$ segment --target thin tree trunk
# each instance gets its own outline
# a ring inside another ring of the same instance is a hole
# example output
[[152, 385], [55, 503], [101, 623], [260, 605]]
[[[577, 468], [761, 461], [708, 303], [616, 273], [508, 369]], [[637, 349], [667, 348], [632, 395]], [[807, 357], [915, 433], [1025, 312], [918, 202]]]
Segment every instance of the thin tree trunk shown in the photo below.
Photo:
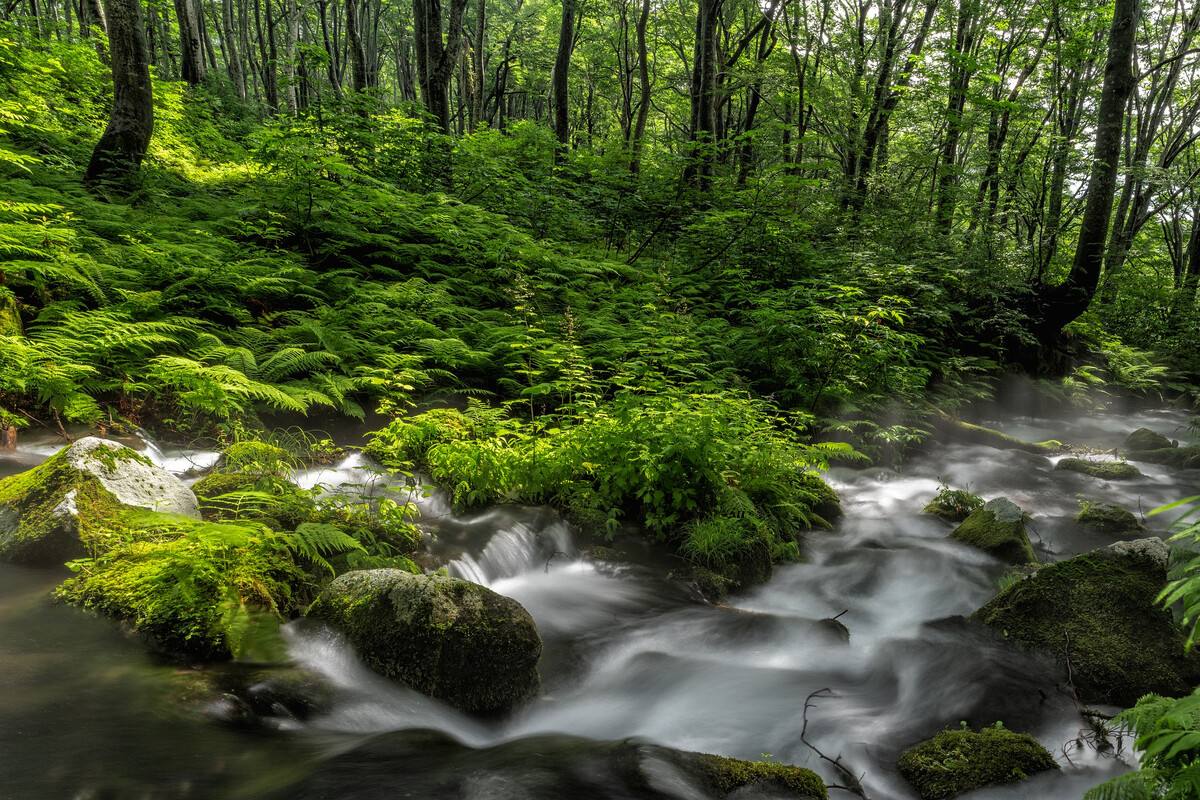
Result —
[[569, 144], [570, 135], [569, 122], [569, 70], [574, 41], [574, 30], [576, 10], [575, 0], [562, 0], [559, 38], [552, 79], [552, 91], [554, 103], [554, 126], [558, 144], [556, 151], [556, 161], [561, 163]]

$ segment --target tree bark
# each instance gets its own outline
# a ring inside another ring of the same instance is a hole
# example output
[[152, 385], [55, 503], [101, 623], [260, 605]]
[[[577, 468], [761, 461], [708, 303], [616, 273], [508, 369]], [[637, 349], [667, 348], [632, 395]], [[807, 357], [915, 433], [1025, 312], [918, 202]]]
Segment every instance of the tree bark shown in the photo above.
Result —
[[576, 10], [575, 0], [562, 0], [562, 8], [558, 46], [553, 70], [552, 91], [554, 102], [554, 124], [558, 145], [556, 152], [556, 162], [561, 162], [569, 143], [570, 134], [569, 125], [569, 82], [568, 77], [571, 57], [574, 46], [574, 30]]
[[445, 133], [451, 133], [450, 121], [449, 84], [457, 63], [463, 34], [463, 17], [468, 0], [452, 0], [447, 21], [447, 32], [443, 38], [441, 0], [413, 0], [415, 37], [417, 54], [418, 74], [423, 103], [440, 128]]
[[145, 155], [153, 133], [154, 113], [147, 38], [139, 0], [108, 0], [108, 30], [114, 90], [113, 106], [108, 124], [94, 150], [84, 178], [86, 184], [93, 186], [101, 183], [128, 184], [136, 174]]
[[175, 0], [175, 8], [180, 38], [182, 79], [192, 86], [201, 83], [204, 79], [206, 72], [198, 6], [198, 0]]
[[1098, 113], [1092, 168], [1086, 198], [1086, 204], [1072, 266], [1067, 278], [1061, 284], [1041, 288], [1041, 312], [1035, 320], [1035, 332], [1040, 342], [1050, 344], [1056, 341], [1063, 328], [1086, 311], [1096, 290], [1100, 276], [1116, 184], [1126, 106], [1135, 83], [1132, 62], [1140, 0], [1116, 0], [1109, 40], [1104, 79]]
[[346, 0], [345, 4], [346, 24], [346, 30], [349, 46], [352, 71], [352, 87], [357, 92], [365, 91], [369, 87], [366, 57], [358, 15], [358, 0]]

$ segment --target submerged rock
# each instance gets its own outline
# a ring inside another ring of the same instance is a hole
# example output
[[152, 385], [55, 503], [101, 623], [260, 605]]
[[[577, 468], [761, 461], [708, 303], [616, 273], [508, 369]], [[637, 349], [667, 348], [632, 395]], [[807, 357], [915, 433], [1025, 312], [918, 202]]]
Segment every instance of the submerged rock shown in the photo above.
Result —
[[954, 418], [943, 414], [935, 418], [934, 422], [940, 433], [953, 440], [968, 443], [1045, 455], [1060, 452], [1064, 447], [1062, 442], [1055, 440], [1040, 442], [1028, 442], [996, 430]]
[[1040, 772], [1060, 768], [1053, 757], [1033, 736], [1008, 731], [1000, 723], [977, 731], [967, 729], [947, 730], [905, 751], [897, 762], [900, 773], [916, 790], [921, 800], [944, 800], [986, 786], [1013, 783]]
[[1076, 517], [1076, 521], [1089, 528], [1101, 533], [1116, 536], [1137, 536], [1145, 533], [1145, 527], [1134, 514], [1118, 505], [1103, 503], [1093, 503], [1085, 501]]
[[333, 581], [310, 608], [308, 615], [326, 622], [345, 633], [364, 661], [375, 671], [466, 711], [485, 714], [502, 713], [534, 695], [541, 684], [537, 670], [542, 644], [532, 618], [519, 603], [474, 583], [442, 575], [418, 575], [395, 569], [348, 572]]
[[146, 509], [194, 518], [200, 517], [195, 496], [180, 480], [135, 451], [119, 443], [94, 437], [87, 437], [66, 448], [35, 468], [0, 481], [0, 560], [36, 565], [55, 565], [83, 554], [85, 542], [81, 542], [80, 517], [90, 523], [108, 516], [115, 509], [126, 507]]
[[1175, 443], [1163, 435], [1144, 427], [1136, 430], [1127, 437], [1124, 443], [1124, 449], [1128, 451], [1141, 451], [1165, 449], [1176, 447]]
[[1184, 654], [1184, 637], [1169, 612], [1156, 604], [1156, 597], [1167, 581], [1168, 547], [1160, 539], [1152, 538], [1122, 542], [1044, 567], [1007, 587], [972, 616], [1017, 645], [1047, 654], [1067, 668], [1077, 694], [1083, 702], [1130, 706], [1143, 694], [1183, 695], [1200, 680], [1200, 653]]
[[1011, 564], [1032, 563], [1037, 562], [1026, 529], [1026, 515], [1016, 504], [1005, 498], [997, 498], [987, 503], [969, 515], [951, 534], [951, 538], [973, 546]]
[[1126, 462], [1116, 461], [1098, 461], [1074, 457], [1062, 459], [1057, 465], [1055, 469], [1076, 472], [1107, 480], [1126, 480], [1141, 477], [1142, 473], [1137, 467]]

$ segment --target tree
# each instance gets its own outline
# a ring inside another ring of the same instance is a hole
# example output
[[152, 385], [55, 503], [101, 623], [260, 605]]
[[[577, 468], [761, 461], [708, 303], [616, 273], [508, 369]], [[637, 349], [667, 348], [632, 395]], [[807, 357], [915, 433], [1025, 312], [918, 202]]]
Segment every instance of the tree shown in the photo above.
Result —
[[576, 6], [575, 0], [562, 0], [562, 10], [558, 45], [553, 74], [554, 126], [559, 145], [556, 156], [560, 161], [569, 143], [569, 85], [568, 76], [572, 52], [574, 47]]
[[443, 26], [441, 0], [413, 0], [415, 42], [417, 51], [418, 78], [424, 105], [443, 132], [450, 133], [450, 80], [456, 68], [463, 35], [463, 18], [468, 0], [452, 0], [446, 25], [446, 33], [443, 38]]
[[103, 183], [128, 184], [136, 174], [146, 153], [153, 133], [154, 115], [147, 38], [139, 0], [109, 0], [107, 18], [113, 87], [113, 105], [108, 124], [94, 150], [85, 175], [85, 183], [92, 185]]
[[1126, 107], [1135, 84], [1132, 63], [1140, 0], [1116, 0], [1109, 38], [1104, 78], [1097, 118], [1093, 158], [1084, 214], [1080, 227], [1073, 263], [1065, 280], [1056, 285], [1038, 287], [1038, 307], [1034, 314], [1034, 331], [1039, 341], [1045, 345], [1055, 343], [1064, 326], [1086, 312], [1095, 293], [1100, 278], [1116, 186]]
[[206, 72], [201, 28], [202, 22], [198, 4], [199, 0], [175, 0], [176, 15], [179, 27], [182, 78], [192, 86], [203, 82]]

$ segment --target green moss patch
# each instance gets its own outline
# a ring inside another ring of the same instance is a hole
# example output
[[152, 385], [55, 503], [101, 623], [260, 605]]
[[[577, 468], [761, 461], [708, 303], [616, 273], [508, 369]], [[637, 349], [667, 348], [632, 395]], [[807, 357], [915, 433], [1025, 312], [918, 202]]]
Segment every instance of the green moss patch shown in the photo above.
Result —
[[1145, 533], [1145, 527], [1134, 514], [1118, 505], [1105, 503], [1095, 503], [1083, 500], [1075, 520], [1083, 525], [1100, 533], [1118, 536], [1138, 536]]
[[1174, 447], [1175, 443], [1163, 435], [1146, 428], [1139, 428], [1131, 433], [1124, 442], [1124, 448], [1128, 451], [1144, 451], [1165, 449]]
[[1106, 480], [1127, 480], [1141, 477], [1142, 473], [1135, 465], [1118, 461], [1098, 461], [1073, 457], [1063, 459], [1056, 465], [1056, 469], [1075, 472]]
[[1041, 568], [1030, 576], [1012, 583], [972, 616], [1016, 644], [1048, 654], [1069, 670], [1076, 690], [1083, 702], [1129, 706], [1145, 693], [1178, 695], [1189, 691], [1200, 678], [1200, 653], [1184, 654], [1184, 638], [1169, 612], [1156, 605], [1155, 599], [1166, 582], [1166, 548], [1158, 539], [1122, 543]]
[[696, 763], [699, 773], [723, 796], [747, 787], [761, 787], [788, 792], [789, 797], [807, 800], [824, 800], [828, 796], [825, 784], [816, 773], [808, 769], [775, 762], [749, 761], [705, 754], [697, 755]]
[[948, 486], [942, 486], [936, 495], [923, 509], [923, 513], [934, 515], [951, 522], [961, 522], [984, 505], [984, 501], [980, 496], [966, 490], [953, 489]]
[[1020, 508], [1005, 498], [998, 498], [987, 503], [970, 514], [951, 534], [951, 538], [973, 546], [995, 557], [1012, 564], [1033, 563], [1037, 561], [1026, 531], [1026, 516]]
[[945, 800], [982, 787], [1017, 782], [1037, 773], [1060, 768], [1053, 757], [1033, 736], [1008, 731], [1000, 723], [977, 731], [966, 729], [944, 731], [904, 752], [897, 763], [900, 773], [915, 789], [922, 800]]

